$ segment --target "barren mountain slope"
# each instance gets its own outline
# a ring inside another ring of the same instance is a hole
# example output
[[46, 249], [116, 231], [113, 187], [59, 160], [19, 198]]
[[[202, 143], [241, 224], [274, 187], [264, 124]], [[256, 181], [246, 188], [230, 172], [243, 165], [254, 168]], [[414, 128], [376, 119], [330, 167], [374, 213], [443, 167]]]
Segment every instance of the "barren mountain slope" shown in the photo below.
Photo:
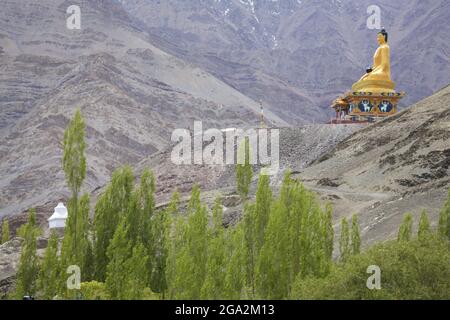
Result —
[[209, 70], [234, 87], [257, 100], [261, 99], [272, 110], [292, 123], [325, 119], [331, 101], [339, 94], [350, 89], [351, 84], [359, 78], [370, 64], [377, 45], [376, 31], [367, 28], [366, 21], [369, 16], [367, 10], [370, 5], [378, 5], [381, 10], [381, 25], [388, 30], [391, 52], [393, 80], [398, 84], [398, 90], [404, 90], [409, 94], [401, 102], [401, 106], [407, 106], [429, 95], [450, 82], [450, 24], [450, 3], [445, 0], [381, 0], [375, 2], [371, 0], [272, 0], [222, 0], [218, 1], [206, 0], [128, 0], [120, 1], [133, 17], [138, 17], [151, 37], [162, 47]]
[[428, 210], [431, 215], [433, 223], [437, 222], [438, 213], [444, 202], [450, 182], [450, 85], [438, 92], [396, 115], [359, 131], [343, 141], [332, 151], [301, 172], [298, 177], [335, 204], [338, 216], [348, 216], [354, 213], [358, 213], [364, 227], [363, 236], [368, 242], [394, 237], [404, 213], [411, 211], [417, 216], [422, 208]]
[[[157, 196], [158, 202], [166, 202], [176, 189], [188, 197], [193, 186], [196, 182], [200, 186], [203, 192], [211, 192], [217, 194], [222, 191], [235, 193], [235, 165], [174, 165], [171, 161], [172, 146], [165, 150], [157, 153], [142, 161], [136, 166], [138, 175], [145, 168], [151, 168], [155, 173], [157, 180]], [[280, 128], [279, 147], [280, 166], [277, 174], [272, 177], [272, 182], [275, 186], [277, 182], [282, 180], [285, 170], [289, 169], [294, 172], [306, 167], [316, 159], [331, 150], [341, 141], [354, 132], [359, 130], [364, 126], [354, 125], [333, 126], [322, 124], [324, 125], [309, 125], [296, 128]], [[254, 177], [256, 182], [260, 167], [255, 164], [254, 169]]]
[[[88, 176], [85, 186], [90, 191], [105, 184], [113, 169], [126, 163], [133, 164], [168, 146], [173, 129], [192, 127], [194, 120], [200, 120], [210, 127], [222, 128], [230, 126], [245, 127], [259, 122], [259, 104], [227, 85], [210, 74], [155, 47], [130, 19], [121, 6], [111, 0], [79, 1], [82, 11], [82, 30], [68, 30], [65, 26], [67, 16], [65, 11], [71, 2], [59, 0], [3, 1], [0, 16], [0, 156], [0, 216], [18, 213], [32, 206], [38, 206], [56, 198], [62, 198], [67, 194], [61, 164], [63, 131], [76, 108], [80, 108], [86, 120], [88, 145]], [[284, 125], [284, 121], [266, 111], [268, 121]]]

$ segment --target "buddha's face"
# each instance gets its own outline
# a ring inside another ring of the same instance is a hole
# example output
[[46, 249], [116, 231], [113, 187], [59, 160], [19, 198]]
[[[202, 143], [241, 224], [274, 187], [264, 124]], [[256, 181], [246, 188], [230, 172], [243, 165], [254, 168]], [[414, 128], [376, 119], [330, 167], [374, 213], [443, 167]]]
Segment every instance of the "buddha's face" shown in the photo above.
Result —
[[379, 33], [377, 35], [377, 40], [380, 45], [385, 43], [385, 38], [383, 34]]

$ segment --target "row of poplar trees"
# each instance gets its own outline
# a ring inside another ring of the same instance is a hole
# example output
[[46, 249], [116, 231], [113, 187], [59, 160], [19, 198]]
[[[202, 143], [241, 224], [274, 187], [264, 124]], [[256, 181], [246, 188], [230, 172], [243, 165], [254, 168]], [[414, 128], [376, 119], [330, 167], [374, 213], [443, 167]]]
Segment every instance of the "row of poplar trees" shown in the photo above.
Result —
[[[293, 283], [307, 277], [326, 277], [332, 266], [334, 236], [331, 206], [322, 208], [315, 196], [287, 173], [277, 195], [272, 192], [269, 176], [261, 175], [256, 186], [256, 199], [250, 200], [248, 196], [254, 172], [249, 162], [249, 149], [245, 148], [246, 162], [236, 166], [237, 190], [244, 206], [242, 218], [233, 226], [224, 227], [222, 200], [218, 196], [211, 211], [200, 201], [200, 188], [194, 185], [188, 205], [180, 211], [180, 196], [176, 191], [169, 204], [162, 210], [155, 210], [155, 178], [149, 170], [143, 172], [137, 185], [131, 168], [125, 166], [115, 171], [104, 193], [97, 200], [93, 219], [90, 219], [90, 197], [86, 194], [80, 195], [82, 183], [86, 175], [85, 140], [85, 124], [78, 110], [65, 132], [63, 166], [71, 195], [68, 205], [69, 216], [66, 223], [65, 234], [60, 247], [57, 234], [52, 233], [44, 257], [39, 260], [36, 255], [36, 239], [40, 232], [36, 225], [35, 212], [31, 211], [28, 223], [21, 228], [20, 234], [24, 239], [15, 295], [19, 299], [26, 295], [34, 295], [43, 299], [63, 298], [67, 299], [88, 298], [82, 288], [90, 287], [103, 292], [95, 297], [109, 299], [141, 299], [145, 298], [176, 299], [289, 299]], [[346, 219], [342, 219], [339, 244], [340, 260], [344, 262], [351, 256], [360, 253], [360, 236], [357, 218], [353, 215], [350, 227]], [[81, 273], [81, 290], [67, 289], [67, 268], [74, 265], [79, 266]], [[446, 219], [450, 210], [449, 203]]]

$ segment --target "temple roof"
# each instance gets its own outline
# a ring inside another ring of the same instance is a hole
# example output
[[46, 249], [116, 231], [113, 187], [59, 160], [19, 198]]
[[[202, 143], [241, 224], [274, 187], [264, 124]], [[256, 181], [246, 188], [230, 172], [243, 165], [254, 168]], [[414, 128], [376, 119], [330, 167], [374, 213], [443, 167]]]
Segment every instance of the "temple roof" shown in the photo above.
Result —
[[342, 98], [338, 98], [334, 100], [332, 104], [332, 107], [339, 105], [347, 105], [348, 103], [347, 101]]

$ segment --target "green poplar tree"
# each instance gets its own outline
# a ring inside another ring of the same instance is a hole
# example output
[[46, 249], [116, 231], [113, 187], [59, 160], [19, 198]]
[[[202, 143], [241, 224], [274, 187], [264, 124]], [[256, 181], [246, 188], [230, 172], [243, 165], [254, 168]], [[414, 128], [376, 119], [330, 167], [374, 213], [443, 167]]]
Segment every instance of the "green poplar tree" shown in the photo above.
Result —
[[79, 241], [78, 239], [79, 244], [77, 250], [77, 255], [80, 265], [82, 272], [82, 281], [89, 281], [93, 279], [94, 265], [93, 250], [93, 246], [91, 240], [91, 232], [90, 209], [90, 197], [86, 192], [80, 199], [78, 207], [78, 213], [79, 217], [77, 220], [76, 234], [77, 232]]
[[286, 231], [288, 226], [288, 211], [285, 205], [282, 201], [275, 201], [265, 233], [265, 240], [258, 259], [256, 270], [256, 279], [257, 297], [261, 299], [282, 299], [288, 296], [290, 275], [289, 274], [289, 235]]
[[24, 226], [22, 230], [24, 239], [22, 246], [20, 259], [17, 274], [16, 289], [15, 296], [17, 299], [21, 299], [26, 295], [33, 296], [36, 292], [36, 282], [39, 270], [38, 260], [36, 252], [37, 250], [37, 238], [40, 233], [39, 229], [36, 225], [36, 213], [34, 209], [31, 209], [29, 215], [28, 221]]
[[172, 196], [171, 202], [169, 204], [167, 209], [161, 212], [156, 214], [153, 225], [154, 247], [153, 265], [151, 279], [151, 288], [153, 292], [160, 293], [163, 300], [168, 287], [168, 286], [166, 273], [169, 253], [169, 243], [170, 235], [171, 217], [178, 213], [179, 201], [179, 193], [175, 192]]
[[249, 139], [247, 136], [238, 147], [238, 159], [243, 159], [237, 162], [244, 162], [236, 164], [236, 173], [237, 191], [243, 201], [247, 199], [252, 179], [253, 173], [250, 156], [250, 146]]
[[[69, 216], [67, 221], [67, 225], [65, 229], [65, 233], [70, 235], [73, 244], [70, 249], [76, 251], [78, 245], [76, 228], [78, 224], [77, 220], [78, 216], [78, 198], [82, 183], [86, 175], [85, 140], [85, 124], [79, 109], [77, 109], [73, 118], [66, 129], [64, 135], [63, 148], [64, 150], [62, 163], [67, 184], [72, 194], [72, 198], [69, 202], [69, 206], [68, 210]], [[76, 252], [69, 252], [67, 256], [76, 256]], [[63, 246], [63, 249], [69, 248]]]
[[323, 218], [324, 214], [320, 208], [319, 204], [312, 193], [308, 191], [303, 191], [300, 195], [300, 204], [304, 211], [302, 215], [300, 242], [300, 277], [304, 278], [308, 276], [320, 276], [327, 272], [328, 267], [327, 264], [325, 246], [326, 248], [326, 239], [324, 236], [324, 225]]
[[[150, 170], [146, 169], [142, 173], [140, 185], [140, 195], [141, 211], [142, 228], [140, 234], [143, 245], [146, 251], [147, 258], [147, 282], [150, 288], [152, 281], [152, 277], [155, 260], [157, 256], [156, 251], [158, 249], [158, 254], [162, 254], [161, 246], [157, 247], [158, 243], [164, 236], [165, 230], [166, 216], [164, 212], [155, 217], [155, 204], [154, 195], [156, 188], [155, 178], [153, 174]], [[152, 225], [155, 223], [159, 225]], [[161, 263], [160, 265], [157, 267], [161, 267]]]
[[341, 231], [339, 244], [340, 252], [340, 258], [342, 262], [346, 262], [349, 257], [351, 253], [350, 240], [349, 228], [348, 223], [346, 218], [344, 217], [341, 221]]
[[179, 216], [175, 218], [170, 230], [170, 247], [167, 261], [166, 276], [168, 283], [168, 293], [169, 299], [188, 299], [188, 293], [184, 292], [184, 288], [189, 286], [194, 280], [192, 274], [188, 273], [186, 259], [190, 259], [187, 253], [186, 255], [187, 248], [186, 244], [187, 224], [184, 217]]
[[245, 264], [245, 281], [246, 285], [250, 288], [251, 292], [251, 296], [255, 296], [255, 271], [257, 259], [258, 258], [257, 251], [256, 235], [255, 220], [255, 205], [247, 203], [244, 206], [244, 215], [242, 224], [244, 244], [245, 256], [244, 254]]
[[224, 289], [226, 265], [225, 263], [226, 245], [224, 236], [223, 219], [223, 212], [221, 199], [217, 197], [213, 210], [213, 224], [210, 232], [210, 239], [208, 243], [208, 252], [206, 268], [206, 277], [202, 287], [201, 294], [201, 299], [220, 299], [223, 295]]
[[84, 154], [86, 145], [84, 140], [85, 130], [85, 124], [79, 109], [77, 109], [73, 118], [70, 122], [64, 134], [64, 143], [63, 166], [66, 178], [66, 181], [71, 191], [74, 198], [77, 198], [83, 181], [86, 175], [86, 159]]
[[125, 216], [129, 207], [130, 199], [133, 193], [134, 177], [132, 170], [129, 166], [125, 166], [114, 171], [110, 182], [104, 194], [100, 196], [95, 208], [94, 224], [94, 243], [95, 271], [95, 279], [102, 282], [106, 280], [106, 268], [109, 262], [107, 250], [119, 224], [122, 217]]
[[112, 185], [109, 185], [106, 192], [99, 196], [95, 207], [93, 223], [94, 239], [93, 243], [94, 265], [94, 279], [97, 281], [104, 282], [106, 277], [106, 268], [108, 264], [107, 249], [117, 227], [118, 221], [118, 214], [110, 209], [110, 205], [108, 197], [109, 189]]
[[254, 219], [255, 229], [256, 249], [256, 253], [258, 256], [259, 251], [262, 247], [264, 243], [264, 239], [265, 229], [269, 220], [269, 218], [272, 200], [272, 192], [270, 186], [270, 177], [267, 175], [260, 175], [256, 194], [255, 213]]
[[57, 233], [53, 230], [49, 239], [48, 243], [42, 263], [40, 269], [38, 281], [38, 288], [40, 292], [40, 297], [45, 300], [51, 300], [56, 296], [58, 287], [59, 268], [58, 251], [58, 238]]
[[447, 238], [450, 242], [450, 189], [449, 189], [447, 201], [446, 202], [441, 210], [439, 218], [438, 229], [438, 234], [443, 238]]
[[169, 289], [169, 295], [171, 299], [199, 299], [201, 294], [201, 289], [205, 280], [207, 256], [207, 244], [208, 236], [206, 208], [200, 203], [200, 190], [197, 185], [193, 188], [187, 211], [187, 224], [181, 216], [176, 221], [172, 238], [172, 245], [170, 250], [168, 271]]
[[[68, 217], [66, 222], [65, 233], [61, 250], [61, 274], [65, 274], [66, 268], [71, 265], [76, 265], [80, 267], [83, 280], [90, 280], [91, 276], [91, 266], [89, 265], [92, 255], [92, 249], [89, 236], [90, 229], [89, 214], [89, 197], [86, 193], [80, 200], [79, 197], [81, 187], [86, 175], [85, 138], [85, 124], [81, 114], [80, 110], [76, 110], [74, 117], [70, 122], [64, 134], [64, 139], [63, 144], [64, 150], [62, 163], [65, 174], [67, 184], [71, 192], [71, 197], [68, 203]], [[66, 281], [65, 277], [60, 277], [60, 292], [64, 294]]]
[[127, 234], [126, 218], [123, 217], [111, 241], [107, 251], [109, 261], [106, 272], [106, 286], [112, 299], [126, 299], [128, 294], [128, 286], [127, 279], [129, 268], [128, 260], [130, 256], [131, 248], [132, 250]]
[[431, 233], [430, 225], [427, 214], [425, 210], [423, 210], [420, 217], [418, 231], [418, 236], [419, 240], [425, 240]]
[[334, 240], [334, 233], [333, 224], [332, 209], [331, 205], [327, 204], [327, 205], [324, 212], [323, 219], [323, 229], [324, 245], [325, 259], [329, 262], [331, 263], [332, 259], [333, 248]]
[[[227, 237], [229, 245], [227, 252], [228, 259], [226, 264], [225, 279], [223, 298], [231, 300], [242, 299], [245, 283], [245, 245], [244, 232], [241, 224], [227, 231]], [[244, 293], [244, 298], [248, 298], [248, 295]]]
[[147, 262], [148, 258], [146, 251], [139, 238], [132, 247], [130, 237], [130, 230], [127, 224], [127, 217], [123, 217], [108, 248], [109, 263], [107, 267], [106, 286], [112, 299], [131, 299], [135, 300], [142, 298], [147, 282]]
[[351, 238], [351, 240], [352, 254], [355, 255], [360, 253], [361, 240], [360, 237], [360, 230], [357, 216], [356, 214], [352, 216]]
[[197, 209], [201, 207], [200, 192], [200, 187], [196, 184], [195, 184], [192, 189], [190, 198], [187, 209], [187, 213], [188, 217], [196, 212]]
[[2, 244], [8, 242], [10, 239], [10, 234], [9, 223], [8, 219], [4, 218], [3, 220], [2, 227], [2, 236], [0, 244]]
[[290, 273], [291, 281], [301, 272], [301, 262], [305, 252], [303, 252], [302, 245], [306, 238], [302, 238], [306, 235], [305, 221], [306, 209], [306, 199], [304, 187], [300, 184], [302, 183], [294, 182], [291, 187], [292, 198], [290, 201], [290, 221], [288, 229], [291, 247], [290, 251], [291, 253], [291, 269]]
[[222, 201], [220, 197], [217, 197], [214, 204], [212, 216], [212, 220], [213, 224], [212, 229], [213, 236], [223, 235], [224, 230], [223, 223], [223, 212]]
[[147, 279], [147, 263], [148, 257], [146, 254], [146, 250], [143, 245], [140, 241], [134, 248], [133, 246], [132, 254], [130, 258], [126, 263], [126, 278], [125, 282], [126, 286], [124, 294], [122, 297], [129, 300], [138, 300], [142, 299]]
[[301, 184], [291, 179], [289, 173], [286, 173], [278, 199], [271, 207], [268, 224], [265, 230], [265, 237], [263, 246], [259, 253], [256, 271], [256, 277], [257, 297], [264, 299], [283, 299], [290, 296], [291, 284], [298, 275], [302, 277], [311, 276], [322, 276], [327, 274], [330, 266], [334, 233], [332, 227], [330, 206], [325, 212], [321, 210], [319, 203], [312, 194], [306, 191]]
[[322, 223], [323, 213], [317, 200], [311, 194], [311, 201], [312, 201], [310, 217], [306, 229], [309, 229], [308, 232], [310, 236], [309, 242], [310, 252], [308, 252], [308, 270], [307, 274], [318, 277], [323, 276], [328, 268], [327, 266], [327, 262], [325, 258], [325, 239], [323, 235], [323, 228]]
[[[187, 247], [187, 253], [189, 257], [187, 268], [193, 275], [194, 281], [189, 289], [192, 293], [191, 299], [199, 299], [202, 286], [205, 278], [207, 257], [207, 245], [208, 237], [207, 226], [208, 222], [207, 217], [206, 208], [199, 202], [194, 211], [188, 218]], [[192, 196], [199, 197], [199, 192], [194, 190]]]
[[64, 295], [66, 290], [66, 269], [71, 265], [76, 265], [80, 268], [82, 281], [88, 281], [92, 279], [93, 263], [92, 244], [90, 240], [90, 230], [89, 211], [90, 199], [88, 194], [84, 194], [81, 198], [78, 199], [74, 197], [69, 200], [68, 205], [68, 210], [69, 214], [66, 222], [65, 233], [62, 243], [61, 252], [61, 272], [60, 274], [65, 276], [59, 277], [60, 283], [60, 293]]
[[132, 248], [137, 244], [137, 242], [141, 240], [144, 233], [144, 226], [143, 211], [140, 205], [141, 197], [141, 192], [140, 188], [139, 188], [132, 192], [126, 214], [126, 224], [128, 229], [127, 232], [128, 239]]
[[398, 241], [408, 241], [411, 239], [412, 233], [412, 227], [413, 221], [412, 216], [410, 213], [406, 213], [408, 214], [405, 214], [403, 221], [399, 229], [398, 236]]

